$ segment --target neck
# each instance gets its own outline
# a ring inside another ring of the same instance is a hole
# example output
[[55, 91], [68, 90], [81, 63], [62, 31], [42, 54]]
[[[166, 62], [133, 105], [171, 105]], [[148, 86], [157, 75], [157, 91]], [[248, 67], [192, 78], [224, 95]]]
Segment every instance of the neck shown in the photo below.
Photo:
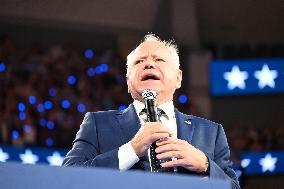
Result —
[[157, 99], [156, 100], [157, 106], [158, 106], [165, 103], [169, 101], [173, 101], [173, 95], [166, 95], [166, 96], [161, 93], [157, 95]]

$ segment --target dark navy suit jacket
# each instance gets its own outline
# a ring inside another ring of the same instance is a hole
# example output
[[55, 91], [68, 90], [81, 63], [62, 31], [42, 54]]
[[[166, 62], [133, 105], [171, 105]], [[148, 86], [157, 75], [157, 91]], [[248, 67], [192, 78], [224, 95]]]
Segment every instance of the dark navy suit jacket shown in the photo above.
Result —
[[[69, 166], [84, 166], [105, 167], [119, 169], [118, 151], [120, 146], [130, 141], [134, 136], [140, 127], [140, 123], [133, 104], [123, 111], [116, 110], [87, 113], [73, 143], [73, 147], [68, 153], [62, 165]], [[176, 109], [175, 111], [177, 123], [177, 134], [178, 138], [188, 141], [191, 144], [205, 153], [209, 160], [209, 177], [231, 180], [233, 188], [239, 188], [238, 181], [234, 172], [231, 167], [230, 152], [225, 133], [222, 126], [211, 121], [190, 115], [186, 115], [180, 112]], [[150, 170], [148, 158], [144, 156], [137, 163], [133, 165], [131, 169], [146, 170]], [[196, 174], [179, 167], [178, 170], [179, 173]]]

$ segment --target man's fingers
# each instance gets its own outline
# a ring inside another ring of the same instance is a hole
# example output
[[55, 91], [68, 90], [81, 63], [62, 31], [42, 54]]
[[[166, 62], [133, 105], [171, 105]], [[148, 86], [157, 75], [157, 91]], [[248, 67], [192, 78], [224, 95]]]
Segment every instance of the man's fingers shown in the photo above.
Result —
[[169, 161], [165, 162], [160, 165], [163, 167], [179, 167], [177, 166], [185, 167], [190, 170], [194, 171], [196, 169], [192, 166], [187, 165], [184, 159], [177, 159], [179, 160]]
[[156, 153], [161, 153], [169, 151], [179, 151], [177, 150], [181, 151], [182, 149], [180, 145], [172, 143], [168, 144], [167, 144], [160, 146], [159, 145], [157, 149], [156, 147]]
[[152, 134], [157, 133], [168, 133], [170, 137], [172, 134], [173, 136], [173, 132], [164, 126], [160, 127], [159, 127], [151, 129], [151, 132]]
[[176, 144], [177, 143], [175, 138], [171, 137], [163, 139], [157, 141], [156, 144], [158, 146], [160, 146], [168, 144], [174, 144], [175, 143]]
[[166, 138], [170, 136], [170, 134], [168, 133], [156, 133], [152, 134], [150, 137], [149, 135], [150, 138], [149, 139], [151, 144], [156, 141], [162, 138]]
[[173, 158], [175, 158], [179, 159], [183, 158], [183, 156], [181, 152], [179, 151], [167, 151], [169, 152], [165, 152], [157, 155], [157, 159]]
[[173, 132], [168, 128], [164, 126], [159, 122], [148, 122], [144, 124], [143, 125], [136, 134], [132, 140], [131, 144], [136, 154], [140, 157], [143, 155], [152, 143], [163, 138], [167, 138], [173, 135]]
[[169, 138], [160, 140], [155, 143], [157, 144], [155, 145], [160, 146], [168, 144], [176, 144], [181, 145], [188, 144], [188, 142], [183, 140], [172, 137]]

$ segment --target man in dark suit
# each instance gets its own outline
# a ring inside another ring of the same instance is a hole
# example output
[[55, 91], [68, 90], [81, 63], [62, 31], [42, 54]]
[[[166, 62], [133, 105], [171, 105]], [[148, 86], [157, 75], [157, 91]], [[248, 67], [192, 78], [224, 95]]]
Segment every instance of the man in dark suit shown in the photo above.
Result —
[[[73, 148], [69, 151], [62, 165], [69, 166], [77, 165], [82, 166], [105, 167], [117, 169], [123, 171], [131, 169], [146, 170], [152, 169], [149, 162], [149, 148], [151, 144], [155, 142], [157, 146], [156, 151], [158, 159], [172, 158], [172, 161], [168, 161], [161, 164], [162, 167], [173, 167], [177, 173], [183, 173], [210, 177], [231, 180], [233, 188], [240, 188], [235, 174], [231, 167], [230, 154], [228, 143], [222, 126], [205, 119], [200, 118], [190, 115], [186, 115], [175, 109], [172, 101], [175, 90], [181, 87], [182, 72], [179, 68], [179, 58], [177, 48], [173, 43], [162, 41], [153, 35], [147, 35], [142, 43], [127, 56], [127, 79], [128, 89], [134, 101], [128, 108], [122, 111], [107, 111], [87, 113], [73, 143]], [[144, 106], [141, 94], [145, 89], [153, 89], [157, 94], [157, 106], [164, 111], [161, 122], [146, 122], [142, 111]]]

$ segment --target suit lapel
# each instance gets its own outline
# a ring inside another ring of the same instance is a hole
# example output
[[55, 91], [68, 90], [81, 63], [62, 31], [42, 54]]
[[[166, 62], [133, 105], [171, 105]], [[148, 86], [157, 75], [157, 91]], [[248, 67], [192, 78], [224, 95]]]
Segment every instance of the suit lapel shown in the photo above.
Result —
[[128, 108], [123, 111], [121, 111], [116, 114], [118, 121], [123, 133], [123, 137], [124, 137], [126, 141], [130, 141], [134, 136], [136, 134], [140, 127], [140, 122], [135, 110], [135, 109], [132, 103]]
[[175, 110], [177, 125], [177, 137], [180, 139], [187, 141], [189, 143], [191, 143], [194, 131], [195, 125], [193, 116], [189, 115], [186, 115], [180, 112], [176, 109]]

